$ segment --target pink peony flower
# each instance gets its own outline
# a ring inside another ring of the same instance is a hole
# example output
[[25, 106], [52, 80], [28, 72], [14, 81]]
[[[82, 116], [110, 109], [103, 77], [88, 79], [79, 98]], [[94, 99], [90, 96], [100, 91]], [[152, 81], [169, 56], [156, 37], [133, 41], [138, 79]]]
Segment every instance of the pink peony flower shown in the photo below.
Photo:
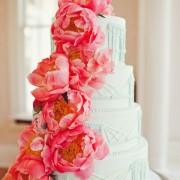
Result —
[[94, 58], [91, 58], [88, 63], [88, 68], [87, 68], [90, 72], [94, 73], [97, 77], [102, 76], [102, 77], [107, 75], [108, 74], [112, 73], [114, 68], [114, 63], [111, 59], [112, 53], [112, 49], [105, 49], [103, 50], [102, 50], [95, 54]]
[[92, 175], [94, 166], [94, 159], [101, 160], [105, 158], [108, 155], [109, 151], [108, 147], [100, 134], [92, 130], [85, 126], [79, 126], [74, 129], [70, 130], [67, 130], [60, 132], [49, 142], [50, 144], [52, 155], [52, 159], [53, 165], [56, 170], [61, 173], [69, 172], [73, 172], [79, 177], [83, 180], [87, 179], [88, 178]]
[[103, 87], [105, 81], [105, 77], [95, 77], [92, 73], [87, 70], [87, 63], [86, 65], [80, 60], [74, 60], [70, 67], [70, 87], [73, 89], [75, 89], [83, 92], [87, 94], [88, 94], [89, 98], [94, 92], [94, 90], [97, 90]]
[[56, 98], [57, 94], [66, 92], [68, 90], [69, 80], [69, 65], [68, 60], [66, 56], [62, 54], [54, 54], [49, 58], [43, 59], [43, 61], [39, 63], [37, 69], [34, 70], [28, 77], [29, 82], [33, 85], [39, 87], [33, 91], [32, 92], [33, 96], [38, 100], [41, 101], [46, 101], [52, 98]]
[[[36, 159], [43, 162], [45, 165], [45, 167], [46, 171], [47, 171], [51, 170], [51, 166], [50, 161], [48, 164], [49, 155], [46, 154], [48, 147], [47, 142], [46, 144], [47, 135], [45, 135], [35, 131], [34, 128], [33, 124], [32, 126], [27, 126], [24, 130], [20, 135], [19, 139], [18, 140], [19, 148], [23, 155], [19, 156], [22, 157], [31, 158]], [[19, 158], [17, 159], [21, 159], [23, 158]], [[51, 153], [49, 152], [48, 152], [49, 154]], [[45, 161], [46, 163], [44, 163]]]
[[17, 169], [18, 163], [17, 161], [16, 163], [14, 163], [12, 167], [9, 168], [7, 173], [5, 175], [2, 180], [28, 180], [33, 179], [30, 175], [22, 173]]
[[94, 44], [86, 45], [82, 45], [80, 44], [76, 46], [72, 46], [68, 41], [67, 43], [61, 44], [59, 44], [56, 48], [57, 52], [66, 54], [67, 58], [68, 56], [69, 61], [72, 61], [76, 59], [81, 59], [86, 60], [84, 59], [89, 59], [94, 56], [95, 53], [97, 49], [97, 46]]
[[20, 151], [25, 151], [29, 154], [36, 155], [36, 156], [40, 156], [41, 153], [44, 147], [44, 135], [39, 134], [34, 131], [33, 126], [28, 126], [23, 130], [25, 131], [22, 131], [18, 140], [19, 147]]
[[20, 153], [15, 164], [10, 168], [7, 174], [4, 178], [4, 180], [8, 180], [8, 178], [22, 180], [26, 179], [29, 180], [38, 180], [38, 179], [42, 180], [46, 179], [47, 180], [53, 179], [51, 178], [52, 170], [52, 166], [50, 160], [50, 151], [47, 150], [49, 149], [46, 143], [46, 139], [44, 135], [36, 133], [33, 129], [33, 126], [29, 126], [25, 128], [25, 129], [21, 134], [18, 141], [19, 145]]
[[39, 159], [35, 157], [37, 156], [30, 156], [24, 155], [26, 156], [19, 157], [19, 161], [17, 167], [15, 168], [24, 174], [28, 175], [32, 177], [32, 179], [37, 180], [52, 180], [51, 176], [52, 170], [51, 168], [47, 169], [46, 166], [42, 160], [43, 159]]
[[68, 92], [64, 94], [59, 96], [55, 101], [47, 102], [45, 104], [42, 110], [42, 114], [43, 118], [39, 118], [40, 119], [36, 120], [40, 122], [36, 124], [41, 124], [41, 122], [46, 123], [47, 127], [47, 132], [51, 133], [61, 131], [68, 128], [68, 129], [72, 129], [79, 125], [82, 125], [87, 119], [89, 115], [91, 104], [90, 98], [85, 94], [82, 92], [73, 90], [69, 90]]
[[100, 26], [98, 24], [96, 16], [92, 10], [84, 8], [74, 3], [64, 3], [62, 4], [61, 4], [56, 14], [56, 19], [52, 26], [51, 31], [57, 47], [58, 45], [59, 44], [63, 44], [69, 42], [72, 46], [76, 46], [80, 44], [83, 45], [81, 46], [86, 45], [95, 44], [97, 47], [103, 43], [105, 38], [104, 34], [101, 30]]
[[106, 13], [109, 5], [110, 5], [111, 1], [112, 0], [59, 0], [59, 6], [62, 6], [60, 5], [66, 2], [72, 2], [77, 4], [85, 8], [88, 8], [92, 10], [92, 12], [93, 10], [95, 14], [101, 14], [110, 15], [112, 14], [112, 10], [110, 14], [108, 14]]
[[42, 134], [46, 134], [47, 132], [47, 124], [43, 117], [42, 112], [43, 111], [40, 112], [34, 116], [32, 123], [33, 126], [35, 131], [38, 133]]
[[76, 89], [84, 92], [90, 96], [94, 92], [95, 88], [97, 90], [101, 88], [104, 84], [105, 80], [105, 76], [113, 72], [114, 67], [114, 63], [111, 59], [112, 51], [111, 49], [105, 49], [98, 52], [98, 51], [93, 54], [88, 58], [88, 57], [83, 55], [82, 52], [79, 51], [75, 49], [71, 57], [71, 50], [68, 56], [69, 56], [70, 62], [70, 86], [72, 89]]
[[44, 164], [40, 161], [39, 160], [30, 158], [30, 159], [23, 157], [22, 158], [22, 159], [15, 163], [14, 164], [12, 167], [10, 167], [8, 171], [2, 180], [53, 180], [52, 175], [45, 172], [44, 171]]

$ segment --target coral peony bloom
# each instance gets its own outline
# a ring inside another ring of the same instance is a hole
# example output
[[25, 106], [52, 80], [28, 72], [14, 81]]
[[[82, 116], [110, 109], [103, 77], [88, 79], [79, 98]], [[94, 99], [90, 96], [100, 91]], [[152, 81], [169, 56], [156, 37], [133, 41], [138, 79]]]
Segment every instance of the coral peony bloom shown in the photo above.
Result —
[[2, 180], [28, 180], [33, 179], [30, 175], [23, 173], [25, 172], [21, 172], [17, 169], [18, 163], [19, 162], [15, 162], [12, 166], [12, 167], [9, 168], [7, 173], [5, 175]]
[[[87, 56], [83, 56], [82, 52], [79, 52], [77, 49], [73, 51], [73, 56], [69, 56], [70, 62], [70, 87], [74, 89], [80, 90], [88, 94], [92, 95], [95, 89], [97, 90], [103, 87], [105, 80], [105, 76], [113, 72], [114, 67], [114, 63], [111, 59], [112, 51], [111, 49], [105, 49], [98, 52], [98, 51], [93, 54], [88, 58]], [[75, 57], [76, 58], [70, 59], [73, 57]], [[69, 54], [70, 54], [72, 50], [71, 50]]]
[[[56, 100], [50, 102], [46, 102], [42, 110], [42, 115], [44, 120], [47, 125], [47, 131], [52, 133], [53, 132], [57, 132], [61, 130], [61, 131], [65, 129], [70, 129], [74, 128], [79, 125], [82, 125], [87, 119], [89, 115], [91, 104], [90, 98], [85, 94], [82, 92], [74, 90], [69, 90], [68, 92], [64, 94], [59, 96]], [[41, 119], [38, 120], [41, 121]]]
[[36, 159], [31, 158], [21, 157], [22, 159], [15, 163], [14, 164], [12, 167], [10, 167], [8, 171], [2, 180], [53, 180], [52, 175], [49, 173], [51, 172], [45, 172], [45, 168], [44, 164], [40, 161]]
[[102, 50], [95, 54], [94, 58], [90, 59], [87, 66], [89, 67], [87, 68], [90, 72], [94, 73], [97, 77], [102, 76], [102, 77], [107, 75], [108, 74], [112, 73], [114, 68], [114, 63], [111, 59], [112, 54], [112, 50], [110, 49], [106, 49]]
[[38, 159], [34, 156], [35, 157], [29, 156], [31, 157], [26, 156], [22, 156], [17, 165], [16, 169], [23, 173], [24, 174], [29, 175], [35, 180], [37, 179], [42, 180], [52, 180], [51, 175], [52, 171], [51, 168], [47, 169], [46, 166], [43, 161]]
[[34, 116], [32, 123], [33, 126], [35, 131], [38, 133], [42, 134], [46, 134], [47, 132], [47, 124], [43, 117], [42, 112], [43, 111], [40, 112]]
[[[111, 2], [111, 0], [59, 0], [59, 5], [60, 7], [62, 3], [68, 2], [72, 2], [77, 4], [85, 8], [88, 8], [92, 10], [92, 12], [93, 10], [95, 14], [100, 14], [111, 15], [112, 13], [112, 11], [110, 12], [106, 10], [108, 9]], [[106, 13], [109, 12], [108, 14]]]
[[74, 60], [70, 67], [70, 87], [73, 89], [79, 90], [87, 94], [89, 95], [87, 96], [93, 96], [91, 95], [95, 92], [93, 91], [100, 89], [102, 87], [103, 87], [105, 81], [105, 77], [95, 77], [93, 73], [92, 73], [87, 70], [87, 64], [86, 65], [83, 64], [85, 63], [80, 60]]
[[8, 170], [8, 172], [4, 178], [4, 180], [8, 180], [8, 178], [10, 178], [16, 180], [26, 180], [24, 179], [31, 180], [38, 180], [36, 179], [45, 180], [51, 180], [52, 168], [51, 162], [49, 157], [51, 153], [47, 150], [49, 149], [47, 145], [46, 144], [46, 139], [44, 135], [35, 132], [33, 128], [33, 126], [29, 126], [24, 129], [24, 130], [20, 135], [18, 142], [19, 144], [20, 153], [15, 164]]
[[96, 44], [96, 46], [97, 46], [101, 45], [104, 41], [105, 37], [103, 32], [102, 32], [100, 27], [98, 24], [96, 16], [92, 10], [84, 8], [74, 3], [63, 3], [59, 8], [56, 14], [56, 19], [52, 26], [51, 31], [56, 44], [63, 44], [69, 42], [72, 46], [76, 46], [80, 44], [83, 46], [84, 45]]
[[23, 151], [25, 150], [28, 154], [37, 155], [35, 156], [40, 156], [41, 153], [44, 147], [44, 135], [38, 134], [34, 131], [33, 126], [28, 126], [23, 130], [25, 131], [22, 131], [18, 140], [19, 148], [22, 152]]
[[[21, 152], [21, 154], [20, 158], [17, 159], [20, 161], [21, 161], [22, 157], [31, 158], [36, 159], [43, 162], [47, 162], [43, 164], [45, 164], [45, 168], [47, 169], [51, 169], [51, 164], [49, 163], [51, 162], [47, 163], [48, 161], [49, 155], [43, 152], [45, 151], [47, 152], [48, 147], [46, 143], [47, 135], [45, 135], [35, 131], [34, 128], [33, 124], [32, 126], [27, 126], [24, 130], [20, 135], [19, 139], [18, 140], [19, 148]], [[49, 154], [51, 153], [49, 152], [48, 152]]]
[[94, 56], [95, 53], [97, 49], [97, 46], [94, 44], [86, 45], [82, 45], [80, 44], [76, 46], [72, 46], [68, 41], [67, 43], [61, 44], [57, 44], [56, 49], [57, 52], [66, 54], [67, 58], [68, 56], [69, 61], [72, 61], [76, 59], [81, 59], [86, 60], [84, 59], [89, 59]]
[[68, 60], [66, 56], [62, 54], [54, 54], [49, 58], [43, 59], [38, 65], [37, 69], [34, 70], [28, 77], [29, 82], [33, 85], [39, 87], [33, 91], [32, 92], [33, 95], [37, 100], [42, 101], [46, 101], [50, 99], [51, 98], [56, 98], [57, 96], [56, 97], [57, 94], [66, 92], [68, 90], [69, 80], [69, 65]]
[[98, 133], [85, 126], [79, 126], [74, 129], [70, 130], [67, 130], [60, 132], [54, 138], [50, 143], [51, 148], [53, 165], [56, 170], [61, 173], [69, 172], [73, 172], [79, 177], [84, 180], [88, 178], [92, 175], [94, 166], [94, 159], [101, 160], [107, 156], [109, 152], [109, 150], [100, 133]]

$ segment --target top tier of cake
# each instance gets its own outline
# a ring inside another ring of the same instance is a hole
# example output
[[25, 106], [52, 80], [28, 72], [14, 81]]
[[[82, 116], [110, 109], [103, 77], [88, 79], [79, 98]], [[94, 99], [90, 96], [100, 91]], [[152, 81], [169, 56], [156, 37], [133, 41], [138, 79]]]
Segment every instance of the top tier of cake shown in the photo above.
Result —
[[115, 63], [115, 67], [113, 73], [109, 75], [106, 77], [106, 81], [104, 87], [99, 90], [97, 90], [95, 94], [93, 96], [93, 102], [92, 111], [104, 111], [102, 112], [109, 111], [119, 111], [120, 109], [130, 107], [134, 102], [134, 80], [133, 69], [131, 66], [127, 66], [125, 63], [126, 45], [126, 24], [124, 19], [119, 17], [113, 16], [105, 16], [104, 18], [100, 16], [98, 19], [99, 24], [102, 30], [105, 34], [105, 42], [101, 48], [99, 49], [111, 48], [113, 52], [112, 57], [112, 59]]
[[104, 18], [102, 17], [98, 17], [98, 21], [100, 25], [102, 30], [105, 34], [106, 39], [104, 44], [101, 48], [110, 48], [114, 51], [113, 52], [112, 58], [115, 63], [116, 64], [120, 62], [124, 62], [125, 60], [126, 46], [125, 48], [126, 40], [126, 23], [124, 19], [119, 17], [113, 16], [104, 16]]

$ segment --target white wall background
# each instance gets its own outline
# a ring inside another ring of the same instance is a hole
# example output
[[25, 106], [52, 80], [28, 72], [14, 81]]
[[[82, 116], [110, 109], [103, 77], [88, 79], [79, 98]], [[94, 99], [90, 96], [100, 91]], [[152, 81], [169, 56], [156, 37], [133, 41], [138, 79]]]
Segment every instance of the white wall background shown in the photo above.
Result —
[[170, 161], [176, 161], [179, 170], [177, 171], [180, 172], [180, 129], [179, 113], [180, 107], [180, 96], [179, 92], [180, 88], [180, 73], [179, 68], [180, 62], [179, 60], [180, 56], [179, 51], [180, 53], [180, 13], [179, 9], [180, 5], [180, 1], [176, 0], [170, 1], [172, 0], [139, 0], [139, 27], [138, 34], [139, 32], [138, 67], [138, 92], [138, 100], [142, 106], [143, 112], [143, 134], [147, 137], [149, 144], [150, 167], [156, 170], [162, 171], [166, 171]]
[[171, 134], [170, 138], [171, 140], [175, 140], [179, 139], [180, 141], [180, 1], [178, 0], [175, 0], [171, 1], [171, 22], [170, 26], [171, 32], [171, 38], [170, 45], [171, 49], [170, 60], [170, 104], [169, 108], [170, 112], [170, 119], [169, 117], [170, 125], [170, 130]]

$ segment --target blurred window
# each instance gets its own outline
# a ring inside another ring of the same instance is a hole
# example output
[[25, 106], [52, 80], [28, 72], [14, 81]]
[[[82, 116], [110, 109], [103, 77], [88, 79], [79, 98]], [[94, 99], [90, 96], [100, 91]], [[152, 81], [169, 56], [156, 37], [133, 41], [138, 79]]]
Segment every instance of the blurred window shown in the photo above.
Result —
[[[22, 36], [23, 51], [21, 55], [21, 56], [24, 60], [24, 69], [23, 69], [25, 77], [37, 67], [38, 62], [39, 62], [44, 58], [48, 57], [50, 55], [51, 51], [51, 45], [50, 30], [52, 22], [52, 19], [58, 7], [57, 6], [57, 0], [27, 0], [23, 1], [19, 1], [22, 3], [19, 7], [23, 7], [19, 9], [21, 16], [18, 17], [22, 18], [21, 21], [22, 26], [21, 27]], [[34, 98], [33, 97], [30, 92], [36, 87], [31, 86], [30, 84], [27, 79], [26, 79], [24, 83], [25, 88], [25, 109], [26, 113], [31, 113], [32, 111], [32, 103]]]

